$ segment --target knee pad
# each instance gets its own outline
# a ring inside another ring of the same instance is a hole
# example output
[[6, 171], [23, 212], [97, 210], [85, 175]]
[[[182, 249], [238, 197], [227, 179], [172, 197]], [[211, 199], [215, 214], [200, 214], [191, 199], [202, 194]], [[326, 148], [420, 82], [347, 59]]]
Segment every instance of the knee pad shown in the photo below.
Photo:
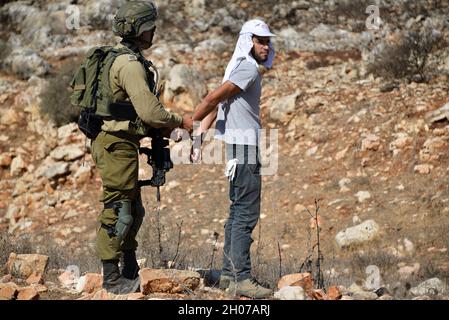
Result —
[[114, 209], [118, 216], [117, 222], [115, 226], [115, 235], [119, 238], [120, 243], [124, 240], [130, 229], [133, 224], [134, 219], [132, 215], [132, 202], [128, 200], [122, 200], [114, 202]]

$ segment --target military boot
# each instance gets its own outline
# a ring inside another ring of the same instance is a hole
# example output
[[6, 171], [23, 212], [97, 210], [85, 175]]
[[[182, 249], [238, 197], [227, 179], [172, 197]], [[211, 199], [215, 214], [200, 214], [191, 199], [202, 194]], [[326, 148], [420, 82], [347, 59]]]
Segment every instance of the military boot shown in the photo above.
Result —
[[234, 277], [226, 275], [220, 275], [219, 284], [218, 288], [224, 290], [228, 288], [230, 284], [230, 282], [234, 280]]
[[269, 289], [262, 286], [253, 278], [249, 278], [241, 281], [236, 282], [231, 279], [229, 286], [229, 293], [238, 296], [243, 296], [255, 299], [260, 299], [269, 297], [274, 293]]
[[122, 260], [122, 266], [123, 264], [122, 272], [122, 276], [128, 279], [134, 280], [135, 279], [139, 277], [138, 273], [140, 269], [137, 262], [136, 257], [135, 251], [133, 250], [125, 250], [127, 251], [123, 251]]
[[139, 288], [140, 284], [140, 279], [131, 280], [121, 276], [118, 264], [119, 260], [103, 260], [103, 288], [109, 292], [115, 294], [127, 294], [137, 292]]

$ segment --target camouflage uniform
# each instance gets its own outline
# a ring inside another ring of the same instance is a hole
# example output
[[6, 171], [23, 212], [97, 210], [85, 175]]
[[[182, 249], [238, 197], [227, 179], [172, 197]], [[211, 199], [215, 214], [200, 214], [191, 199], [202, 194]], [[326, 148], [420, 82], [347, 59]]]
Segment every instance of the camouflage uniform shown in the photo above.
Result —
[[[103, 55], [105, 60], [99, 60], [94, 70], [88, 59], [95, 57], [88, 53], [85, 63], [81, 66], [74, 79], [74, 104], [86, 108], [91, 108], [91, 101], [96, 101], [95, 118], [90, 122], [95, 131], [83, 130], [89, 127], [89, 120], [82, 122], [83, 111], [78, 124], [83, 132], [92, 138], [92, 156], [103, 182], [103, 193], [101, 198], [104, 208], [98, 219], [100, 223], [96, 239], [96, 251], [103, 264], [103, 289], [116, 294], [124, 294], [136, 291], [139, 287], [138, 268], [135, 252], [137, 247], [136, 237], [142, 223], [145, 212], [141, 199], [138, 183], [139, 161], [139, 140], [147, 134], [150, 127], [172, 129], [183, 126], [183, 117], [166, 110], [155, 95], [155, 83], [154, 74], [148, 69], [151, 64], [144, 58], [140, 50], [151, 46], [152, 36], [154, 35], [157, 10], [150, 1], [129, 1], [124, 3], [118, 11], [113, 24], [113, 33], [123, 38], [122, 42]], [[123, 117], [112, 111], [113, 107], [118, 107], [120, 112], [129, 115]], [[123, 260], [121, 271], [118, 264], [121, 256]], [[94, 54], [106, 47], [91, 50]], [[89, 80], [93, 74], [96, 81]], [[79, 123], [88, 124], [84, 127]]]
[[[99, 218], [100, 226], [97, 233], [96, 246], [98, 257], [103, 260], [120, 259], [121, 251], [130, 250], [136, 250], [137, 246], [136, 236], [140, 227], [145, 212], [141, 201], [140, 190], [138, 186], [138, 152], [140, 136], [130, 121], [107, 120], [102, 126], [102, 130], [92, 143], [92, 155], [101, 177], [103, 184], [103, 194], [100, 200], [106, 205]], [[181, 116], [168, 112], [150, 90], [146, 72], [143, 66], [133, 54], [124, 54], [116, 58], [109, 72], [110, 85], [115, 101], [121, 101], [130, 100], [140, 118], [146, 124], [156, 128], [164, 127], [169, 128], [179, 127], [183, 121]], [[117, 236], [111, 236], [118, 219], [117, 211], [111, 206], [118, 202], [124, 202], [130, 205], [133, 222], [121, 244]], [[124, 47], [120, 43], [117, 48]]]

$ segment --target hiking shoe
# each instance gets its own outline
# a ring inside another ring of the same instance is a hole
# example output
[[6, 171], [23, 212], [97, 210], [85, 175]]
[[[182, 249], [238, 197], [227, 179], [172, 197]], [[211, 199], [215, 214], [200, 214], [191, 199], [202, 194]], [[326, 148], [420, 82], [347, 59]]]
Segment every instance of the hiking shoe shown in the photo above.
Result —
[[234, 294], [238, 296], [243, 296], [255, 299], [260, 299], [269, 297], [274, 293], [269, 289], [262, 286], [253, 278], [249, 278], [241, 281], [235, 282], [231, 280], [229, 286], [229, 293]]
[[115, 294], [127, 294], [131, 293], [138, 292], [140, 287], [140, 278], [133, 279], [133, 280], [123, 277], [120, 273], [118, 265], [118, 260], [103, 260], [103, 288], [108, 292]]
[[224, 275], [220, 275], [219, 284], [219, 289], [224, 290], [228, 288], [230, 284], [231, 281], [233, 281], [233, 277], [231, 276]]

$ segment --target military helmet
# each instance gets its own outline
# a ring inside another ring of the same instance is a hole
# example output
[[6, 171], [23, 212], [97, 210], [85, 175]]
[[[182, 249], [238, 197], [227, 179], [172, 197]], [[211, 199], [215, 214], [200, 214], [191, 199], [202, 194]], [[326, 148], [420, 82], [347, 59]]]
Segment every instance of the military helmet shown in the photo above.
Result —
[[139, 36], [144, 32], [155, 28], [155, 23], [158, 15], [156, 6], [151, 1], [126, 1], [119, 9], [114, 19], [113, 27], [112, 29], [114, 34], [123, 38], [134, 38]]

